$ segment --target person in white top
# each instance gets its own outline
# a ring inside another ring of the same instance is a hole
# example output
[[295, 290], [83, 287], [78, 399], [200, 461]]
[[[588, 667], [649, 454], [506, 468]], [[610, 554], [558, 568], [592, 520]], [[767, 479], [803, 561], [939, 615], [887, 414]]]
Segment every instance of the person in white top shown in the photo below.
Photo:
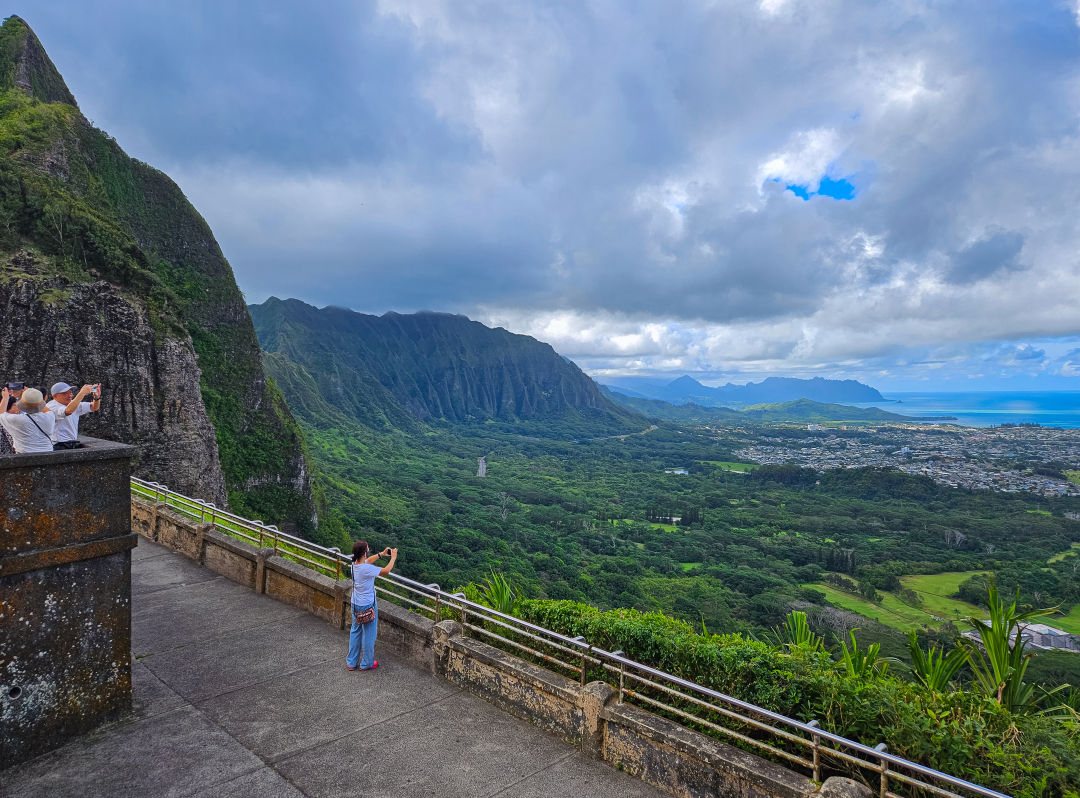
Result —
[[65, 382], [57, 382], [51, 389], [52, 399], [46, 406], [56, 417], [54, 437], [57, 449], [78, 448], [78, 434], [79, 416], [96, 411], [100, 408], [100, 396], [101, 386], [89, 384], [83, 386], [77, 394], [73, 395], [73, 388]]
[[[53, 450], [52, 436], [56, 419], [53, 413], [45, 411], [44, 398], [39, 390], [31, 388], [25, 389], [15, 406], [21, 411], [16, 414], [7, 412], [0, 414], [0, 423], [10, 436], [17, 454], [36, 452], [48, 452]], [[1, 404], [6, 405], [11, 394], [5, 386], [0, 392]]]

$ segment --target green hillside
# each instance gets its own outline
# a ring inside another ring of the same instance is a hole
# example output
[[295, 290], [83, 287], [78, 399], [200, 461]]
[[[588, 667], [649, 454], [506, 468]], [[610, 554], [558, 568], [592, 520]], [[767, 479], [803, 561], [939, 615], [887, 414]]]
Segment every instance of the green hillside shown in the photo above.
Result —
[[501, 422], [518, 425], [541, 421], [546, 425], [532, 428], [542, 433], [548, 422], [584, 423], [582, 429], [588, 435], [634, 432], [644, 426], [643, 420], [609, 402], [576, 366], [557, 355], [550, 346], [529, 337], [487, 327], [462, 316], [438, 313], [368, 315], [333, 307], [317, 309], [299, 301], [271, 299], [250, 308], [262, 348], [273, 355], [272, 367], [279, 376], [307, 374], [308, 379], [293, 383], [300, 391], [302, 383], [317, 389], [321, 397], [344, 411], [349, 417], [373, 428], [417, 429], [413, 421], [465, 423]]

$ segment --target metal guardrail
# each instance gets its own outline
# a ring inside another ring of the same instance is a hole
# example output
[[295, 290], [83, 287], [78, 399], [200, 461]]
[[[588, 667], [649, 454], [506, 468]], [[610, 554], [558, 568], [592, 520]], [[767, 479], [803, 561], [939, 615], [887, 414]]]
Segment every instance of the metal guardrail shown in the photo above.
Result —
[[[515, 650], [558, 671], [575, 674], [582, 685], [600, 670], [618, 690], [618, 703], [630, 702], [695, 729], [703, 728], [806, 769], [819, 783], [828, 769], [828, 759], [856, 767], [871, 786], [876, 781], [878, 798], [902, 798], [912, 793], [894, 793], [890, 784], [905, 785], [913, 791], [951, 798], [965, 798], [972, 795], [988, 798], [1011, 798], [1004, 794], [889, 753], [884, 743], [871, 747], [821, 729], [817, 721], [801, 722], [632, 660], [619, 651], [607, 651], [590, 645], [584, 638], [566, 636], [468, 600], [463, 593], [447, 593], [437, 584], [424, 584], [393, 573], [375, 583], [378, 594], [437, 621], [451, 616], [461, 622], [465, 634], [486, 638], [501, 647]], [[336, 579], [348, 578], [350, 558], [336, 548], [328, 548], [280, 531], [276, 526], [243, 518], [209, 503], [179, 494], [158, 483], [131, 478], [132, 496], [166, 504], [171, 508], [260, 548], [272, 546], [278, 554]]]

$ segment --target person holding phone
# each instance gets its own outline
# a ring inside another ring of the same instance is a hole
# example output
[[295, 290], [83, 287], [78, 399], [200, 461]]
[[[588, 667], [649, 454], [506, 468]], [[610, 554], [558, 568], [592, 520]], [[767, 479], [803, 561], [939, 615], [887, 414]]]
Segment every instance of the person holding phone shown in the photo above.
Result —
[[[375, 577], [388, 575], [394, 568], [398, 554], [398, 548], [387, 548], [378, 554], [372, 555], [368, 543], [362, 540], [354, 542], [351, 567], [354, 586], [351, 602], [352, 616], [349, 648], [346, 661], [347, 669], [351, 671], [375, 669], [379, 664], [374, 658], [374, 648], [377, 632], [377, 604], [374, 585]], [[388, 564], [381, 567], [375, 565], [376, 561], [386, 556], [390, 558]]]
[[[17, 412], [9, 412], [0, 413], [0, 424], [10, 436], [17, 454], [53, 451], [52, 437], [55, 421], [55, 415], [46, 411], [44, 398], [39, 390], [27, 387], [13, 406]], [[0, 404], [7, 408], [13, 395], [5, 386], [0, 392]]]
[[54, 438], [56, 450], [81, 448], [78, 438], [79, 417], [87, 413], [95, 412], [100, 409], [101, 384], [86, 384], [73, 396], [73, 387], [65, 382], [57, 382], [51, 389], [52, 399], [46, 406], [56, 417]]
[[[7, 382], [6, 389], [6, 398], [0, 404], [0, 413], [17, 414], [21, 411], [15, 406], [25, 389], [24, 383], [20, 381]], [[5, 427], [0, 426], [0, 455], [15, 454], [15, 449], [12, 440]]]

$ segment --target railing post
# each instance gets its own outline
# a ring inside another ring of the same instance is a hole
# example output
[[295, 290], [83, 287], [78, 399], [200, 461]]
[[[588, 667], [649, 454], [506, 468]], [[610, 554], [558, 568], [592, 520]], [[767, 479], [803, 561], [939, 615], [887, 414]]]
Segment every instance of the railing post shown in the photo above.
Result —
[[341, 581], [342, 566], [341, 553], [340, 549], [336, 547], [332, 547], [331, 550], [334, 556], [334, 560], [336, 568], [335, 577], [335, 581]]
[[[463, 602], [461, 605], [461, 614], [462, 636], [467, 638], [468, 634], [466, 619], [467, 615], [466, 606]], [[466, 598], [465, 594], [460, 592], [452, 595], [453, 598], [467, 599]]]
[[624, 690], [625, 663], [621, 658], [625, 656], [624, 652], [620, 649], [613, 652], [613, 655], [620, 657], [619, 687], [617, 703], [621, 705], [623, 702]]
[[591, 646], [588, 646], [587, 642], [584, 637], [579, 635], [573, 638], [572, 640], [586, 645], [589, 648], [583, 648], [582, 653], [582, 659], [580, 681], [581, 685], [584, 686], [586, 682], [586, 658], [588, 650], [591, 650]]
[[[821, 780], [820, 755], [820, 737], [815, 732], [812, 737], [813, 780], [820, 784]], [[807, 725], [814, 728], [820, 728], [820, 723], [816, 720], [811, 720]]]
[[440, 603], [441, 591], [440, 587], [437, 583], [433, 583], [426, 586], [428, 588], [433, 590], [435, 598], [434, 617], [434, 623], [440, 623]]
[[[888, 761], [882, 757], [880, 760], [880, 798], [887, 798], [888, 790]], [[875, 747], [875, 751], [883, 753], [887, 751], [886, 743], [882, 742]]]

